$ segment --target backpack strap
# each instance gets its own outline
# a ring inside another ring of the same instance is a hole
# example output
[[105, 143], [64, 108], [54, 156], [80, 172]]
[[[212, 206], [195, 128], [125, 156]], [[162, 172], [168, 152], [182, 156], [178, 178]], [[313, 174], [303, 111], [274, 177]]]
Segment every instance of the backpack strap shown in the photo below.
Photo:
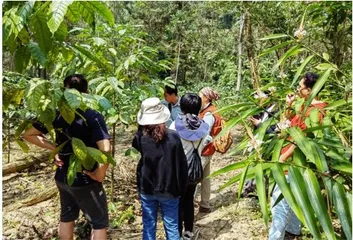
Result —
[[198, 149], [201, 144], [203, 139], [201, 138], [199, 143], [196, 149], [194, 146], [194, 142], [192, 140], [191, 142], [195, 151], [195, 149], [199, 150]]

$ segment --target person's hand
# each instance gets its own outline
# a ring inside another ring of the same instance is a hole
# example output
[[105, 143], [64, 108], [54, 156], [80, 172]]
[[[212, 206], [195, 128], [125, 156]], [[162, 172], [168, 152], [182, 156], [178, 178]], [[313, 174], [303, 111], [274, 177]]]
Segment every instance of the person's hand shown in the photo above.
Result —
[[105, 175], [108, 165], [104, 165], [99, 167], [95, 170], [96, 171], [90, 172], [86, 170], [85, 170], [82, 172], [90, 177], [90, 178], [99, 182], [103, 182], [105, 177]]
[[56, 154], [54, 158], [54, 162], [57, 167], [61, 168], [64, 164], [64, 162], [59, 158], [59, 154]]
[[249, 120], [254, 126], [256, 126], [260, 124], [261, 122], [262, 121], [253, 117], [250, 117]]
[[293, 92], [292, 94], [288, 94], [286, 97], [286, 103], [288, 107], [290, 107], [294, 101], [296, 96], [295, 95]]

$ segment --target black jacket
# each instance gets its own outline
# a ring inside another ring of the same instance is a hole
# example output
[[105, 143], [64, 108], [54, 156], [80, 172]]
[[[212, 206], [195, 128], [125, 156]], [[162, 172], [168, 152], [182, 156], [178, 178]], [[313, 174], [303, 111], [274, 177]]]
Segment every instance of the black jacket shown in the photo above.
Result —
[[179, 135], [174, 130], [168, 130], [166, 137], [160, 143], [156, 143], [150, 136], [143, 135], [142, 131], [138, 131], [133, 139], [132, 146], [138, 150], [142, 155], [137, 167], [137, 184], [139, 192], [143, 194], [152, 195], [159, 194], [176, 197], [182, 196], [186, 190], [188, 175], [188, 170], [186, 158]]

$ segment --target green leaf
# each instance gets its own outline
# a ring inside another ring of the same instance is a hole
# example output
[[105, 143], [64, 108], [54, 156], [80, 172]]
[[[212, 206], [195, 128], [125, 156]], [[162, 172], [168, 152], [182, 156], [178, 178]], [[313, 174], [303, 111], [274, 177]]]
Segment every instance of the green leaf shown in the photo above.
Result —
[[72, 147], [75, 154], [81, 161], [84, 161], [86, 159], [87, 155], [87, 148], [84, 143], [84, 142], [77, 138], [72, 137]]
[[325, 53], [323, 53], [323, 57], [327, 62], [330, 58], [329, 54]]
[[319, 79], [318, 79], [313, 87], [309, 96], [305, 103], [305, 107], [303, 113], [306, 113], [307, 110], [312, 101], [317, 95], [318, 93], [324, 85], [328, 79], [332, 70], [332, 68], [330, 68], [326, 70], [323, 75], [321, 75]]
[[34, 79], [29, 82], [29, 87], [26, 89], [25, 98], [28, 108], [29, 109], [35, 111], [36, 111], [41, 107], [40, 104], [42, 103], [40, 103], [42, 96], [45, 96], [47, 92], [48, 81], [44, 80], [43, 80]]
[[77, 2], [73, 2], [72, 4], [68, 6], [67, 10], [67, 14], [66, 15], [70, 21], [75, 22], [77, 22], [80, 18], [81, 17], [79, 7], [79, 3]]
[[330, 165], [333, 169], [347, 173], [351, 176], [352, 174], [352, 163], [348, 162], [338, 162]]
[[333, 65], [329, 63], [320, 63], [322, 64], [318, 64], [318, 65], [314, 67], [317, 69], [323, 71], [327, 70], [331, 68], [337, 68], [337, 66], [335, 65]]
[[116, 166], [116, 161], [115, 160], [110, 153], [104, 152], [102, 153], [107, 157], [107, 161], [108, 163], [114, 165], [112, 166]]
[[281, 38], [288, 37], [288, 35], [286, 34], [271, 34], [273, 35], [269, 35], [265, 37], [259, 39], [257, 39], [261, 41], [264, 40], [276, 39]]
[[106, 45], [106, 41], [104, 39], [97, 37], [93, 37], [93, 41], [95, 45], [100, 46]]
[[105, 21], [107, 21], [110, 26], [112, 26], [114, 23], [114, 15], [112, 12], [104, 2], [92, 1], [86, 1], [80, 3], [85, 6], [87, 8], [91, 9], [92, 12], [97, 14], [102, 17]]
[[49, 161], [55, 160], [54, 159], [56, 154], [58, 154], [66, 144], [68, 141], [68, 140], [66, 141], [58, 146], [59, 147], [54, 148], [56, 149], [52, 151], [49, 157]]
[[21, 134], [31, 122], [27, 120], [24, 120], [18, 127], [15, 132], [15, 133], [14, 137], [17, 138], [19, 138]]
[[242, 103], [232, 104], [228, 106], [226, 106], [216, 111], [217, 112], [221, 114], [222, 113], [226, 112], [230, 110], [234, 110], [235, 109], [239, 111], [240, 108], [243, 107], [254, 106], [254, 104], [250, 102], [245, 102], [247, 103]]
[[28, 153], [29, 149], [29, 146], [23, 141], [19, 139], [15, 139], [16, 144], [17, 143], [24, 153]]
[[272, 158], [272, 162], [278, 162], [279, 160], [279, 159], [281, 152], [282, 147], [285, 140], [286, 139], [280, 139], [275, 146], [273, 151]]
[[122, 90], [123, 89], [119, 88], [118, 80], [114, 77], [108, 77], [107, 81], [108, 79], [108, 81], [116, 92], [120, 94], [122, 94]]
[[297, 81], [302, 74], [303, 71], [307, 65], [311, 60], [314, 56], [315, 55], [310, 55], [312, 56], [307, 57], [297, 70], [292, 82], [291, 87], [295, 85], [296, 83], [297, 85]]
[[321, 191], [319, 183], [315, 175], [311, 169], [306, 169], [304, 174], [304, 178], [307, 191], [311, 204], [316, 214], [316, 216], [324, 230], [328, 239], [336, 239], [335, 237], [335, 233], [332, 224], [332, 222], [328, 214], [328, 210], [322, 195], [321, 196]]
[[30, 51], [33, 58], [37, 61], [43, 66], [45, 65], [46, 61], [46, 57], [44, 53], [41, 49], [38, 44], [34, 42], [30, 42], [28, 45], [28, 47]]
[[270, 53], [278, 49], [283, 48], [283, 47], [288, 45], [294, 42], [295, 41], [292, 40], [284, 42], [272, 47], [266, 49], [261, 52], [258, 56], [259, 57], [261, 57]]
[[282, 168], [280, 163], [275, 163], [271, 170], [274, 178], [281, 192], [291, 208], [301, 222], [304, 222], [304, 219], [303, 214], [295, 199], [290, 187], [289, 186], [286, 179], [284, 174], [284, 170]]
[[83, 93], [81, 93], [82, 97], [84, 102], [87, 106], [88, 107], [94, 110], [99, 111], [99, 106], [97, 102], [97, 99], [93, 96], [89, 94]]
[[[95, 12], [84, 4], [84, 2], [80, 1], [75, 1], [70, 7], [69, 9], [71, 9], [71, 6], [78, 9], [78, 12], [80, 16], [84, 19], [84, 21], [92, 27], [94, 27]], [[74, 15], [72, 16], [75, 18], [78, 16]]]
[[75, 89], [71, 88], [72, 89], [65, 89], [64, 94], [64, 96], [66, 100], [70, 107], [74, 110], [80, 107], [82, 101], [82, 97], [79, 91]]
[[[88, 155], [94, 159], [96, 161], [102, 164], [106, 164], [108, 160], [107, 156], [97, 149], [89, 147], [87, 147], [87, 151]], [[89, 168], [88, 170], [90, 170]]]
[[246, 167], [242, 173], [238, 187], [238, 198], [242, 197], [241, 196], [242, 191], [243, 189], [244, 183], [246, 179], [247, 174], [250, 163], [249, 162], [246, 166]]
[[234, 163], [226, 166], [214, 172], [208, 176], [208, 178], [212, 178], [217, 176], [228, 172], [231, 171], [246, 167], [248, 165], [248, 161], [246, 160], [243, 161]]
[[98, 64], [101, 67], [105, 69], [107, 69], [107, 65], [102, 61], [105, 61], [100, 59], [90, 51], [76, 44], [74, 46], [75, 50], [76, 49], [81, 53], [91, 60]]
[[289, 173], [290, 185], [293, 193], [301, 209], [302, 209], [306, 224], [310, 231], [316, 239], [321, 239], [321, 236], [318, 227], [316, 223], [316, 218], [313, 210], [311, 206], [312, 206], [313, 203], [309, 200], [306, 187], [304, 182], [303, 177], [298, 169], [293, 167], [294, 166], [290, 166], [289, 169]]
[[100, 107], [100, 110], [103, 111], [107, 111], [112, 108], [112, 105], [110, 101], [106, 98], [102, 96], [96, 95], [94, 95], [94, 97], [97, 101]]
[[274, 68], [278, 68], [280, 65], [284, 64], [285, 60], [289, 57], [296, 55], [301, 52], [307, 49], [303, 48], [300, 48], [300, 45], [296, 45], [294, 46], [285, 53], [278, 61]]
[[344, 188], [342, 184], [338, 182], [336, 182], [333, 186], [333, 201], [335, 206], [336, 212], [340, 220], [341, 225], [346, 236], [346, 239], [352, 239], [352, 217], [351, 212], [348, 211], [349, 207], [349, 205], [347, 201], [346, 194]]
[[59, 42], [64, 42], [66, 38], [68, 33], [67, 26], [66, 22], [64, 20], [60, 25], [58, 29], [57, 30], [54, 35], [56, 40], [61, 41]]
[[346, 105], [351, 105], [352, 103], [352, 98], [348, 98], [347, 102], [345, 99], [342, 99], [331, 103], [326, 106], [325, 109], [326, 110], [332, 109], [336, 109], [338, 107]]
[[60, 112], [60, 113], [64, 119], [64, 120], [70, 124], [72, 123], [75, 118], [75, 113], [74, 111], [66, 101], [64, 97], [62, 97], [58, 102], [58, 108]]
[[50, 18], [47, 24], [51, 33], [54, 34], [58, 29], [62, 22], [63, 22], [65, 14], [66, 14], [68, 6], [72, 4], [73, 1], [67, 0], [69, 1], [52, 1], [49, 9], [48, 14], [50, 17]]
[[42, 12], [37, 11], [36, 13], [31, 16], [30, 22], [30, 26], [33, 33], [33, 36], [42, 51], [43, 51], [45, 55], [45, 57], [52, 48], [52, 35], [47, 25], [47, 21], [46, 14]]
[[22, 73], [23, 73], [27, 66], [29, 62], [31, 55], [31, 54], [27, 46], [22, 46], [16, 50], [14, 57], [15, 67], [17, 72]]
[[266, 226], [268, 226], [269, 217], [268, 212], [266, 196], [266, 189], [264, 180], [264, 176], [262, 166], [263, 165], [262, 163], [258, 163], [255, 168], [255, 173], [256, 187], [262, 214], [263, 214], [263, 218], [265, 222]]
[[78, 167], [80, 164], [80, 159], [78, 159], [76, 155], [72, 154], [70, 157], [69, 161], [69, 165], [68, 169], [67, 176], [68, 185], [71, 186], [73, 183], [76, 177], [77, 171], [79, 167]]

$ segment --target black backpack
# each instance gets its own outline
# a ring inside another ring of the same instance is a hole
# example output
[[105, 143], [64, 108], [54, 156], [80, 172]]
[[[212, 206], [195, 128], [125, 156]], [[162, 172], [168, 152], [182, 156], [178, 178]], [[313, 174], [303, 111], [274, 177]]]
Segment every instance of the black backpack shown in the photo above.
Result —
[[199, 156], [198, 149], [202, 141], [202, 138], [197, 148], [195, 148], [193, 142], [192, 143], [194, 149], [191, 156], [188, 166], [188, 181], [189, 185], [196, 185], [203, 180], [203, 168], [200, 155]]

